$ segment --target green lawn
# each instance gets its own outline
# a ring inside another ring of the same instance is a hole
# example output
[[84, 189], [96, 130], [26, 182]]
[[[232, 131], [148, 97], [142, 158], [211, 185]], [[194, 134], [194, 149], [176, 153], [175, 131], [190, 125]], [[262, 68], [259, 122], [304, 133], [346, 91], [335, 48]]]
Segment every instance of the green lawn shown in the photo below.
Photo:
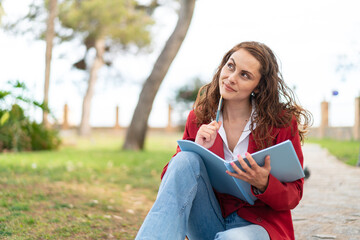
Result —
[[74, 136], [64, 138], [64, 145], [59, 151], [53, 151], [17, 153], [0, 153], [0, 239], [133, 239], [148, 210], [155, 199], [160, 179], [160, 174], [163, 167], [175, 152], [176, 140], [180, 138], [182, 134], [174, 134], [162, 135], [150, 134], [146, 143], [146, 150], [142, 152], [123, 151], [119, 149], [123, 140], [123, 134], [102, 135], [98, 134], [88, 139], [80, 139]]
[[[156, 197], [162, 168], [175, 152], [176, 140], [181, 139], [181, 134], [149, 134], [145, 151], [140, 152], [122, 151], [120, 147], [124, 138], [123, 133], [114, 134], [95, 134], [90, 138], [79, 138], [73, 135], [64, 137], [64, 145], [57, 151], [30, 152], [20, 153], [0, 153], [0, 239], [133, 239], [145, 216]], [[311, 139], [306, 142], [316, 143], [329, 149], [330, 153], [352, 165], [356, 165], [359, 149], [359, 142], [351, 141], [317, 140]]]
[[356, 166], [358, 159], [359, 155], [360, 143], [359, 141], [344, 141], [329, 139], [310, 139], [306, 141], [306, 142], [318, 144], [324, 148], [328, 149], [328, 151], [342, 161], [343, 161], [348, 164], [354, 166]]

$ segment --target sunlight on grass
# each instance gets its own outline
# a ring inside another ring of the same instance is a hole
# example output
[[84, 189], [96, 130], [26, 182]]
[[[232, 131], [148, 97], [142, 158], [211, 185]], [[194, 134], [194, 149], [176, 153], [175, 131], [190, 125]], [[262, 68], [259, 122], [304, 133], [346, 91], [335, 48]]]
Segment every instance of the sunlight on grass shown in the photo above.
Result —
[[318, 144], [322, 147], [327, 149], [331, 154], [335, 156], [340, 160], [352, 166], [356, 166], [360, 152], [360, 142], [352, 140], [353, 141], [343, 141], [331, 139], [310, 139], [305, 142], [311, 143], [315, 143]]
[[109, 238], [122, 239], [133, 239], [144, 217], [155, 199], [157, 190], [160, 183], [160, 176], [163, 166], [169, 161], [176, 150], [176, 140], [181, 139], [181, 133], [164, 134], [156, 133], [150, 133], [145, 144], [145, 150], [137, 152], [121, 150], [124, 137], [123, 133], [109, 134], [94, 133], [90, 138], [80, 138], [73, 134], [68, 134], [63, 137], [64, 145], [57, 151], [26, 152], [18, 153], [6, 153], [0, 154], [0, 186], [2, 190], [0, 194], [0, 239], [105, 239]]

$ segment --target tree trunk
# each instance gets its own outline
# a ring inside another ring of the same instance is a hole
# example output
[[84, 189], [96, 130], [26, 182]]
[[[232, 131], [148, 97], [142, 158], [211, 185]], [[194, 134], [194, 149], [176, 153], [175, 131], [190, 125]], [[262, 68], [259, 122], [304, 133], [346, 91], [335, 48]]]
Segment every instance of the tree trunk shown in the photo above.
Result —
[[179, 50], [188, 30], [192, 18], [195, 5], [195, 0], [181, 0], [181, 6], [178, 21], [173, 33], [171, 35], [166, 43], [164, 48], [158, 58], [151, 73], [145, 82], [139, 97], [138, 103], [135, 109], [132, 120], [127, 132], [123, 149], [136, 150], [143, 149], [148, 125], [148, 120], [156, 94], [171, 64]]
[[88, 84], [88, 88], [84, 97], [83, 101], [82, 112], [82, 116], [80, 125], [79, 130], [79, 135], [84, 136], [86, 136], [90, 134], [91, 130], [89, 121], [90, 119], [91, 101], [94, 94], [95, 85], [97, 80], [97, 75], [98, 71], [104, 64], [103, 57], [105, 50], [105, 40], [103, 39], [97, 39], [95, 42], [96, 56], [94, 60], [94, 62], [90, 70], [89, 80]]
[[46, 39], [46, 45], [45, 62], [46, 60], [45, 67], [45, 75], [44, 94], [44, 98], [43, 102], [45, 107], [45, 109], [43, 109], [43, 123], [45, 127], [49, 127], [48, 118], [48, 99], [50, 76], [50, 69], [52, 54], [53, 45], [53, 41], [55, 34], [54, 25], [54, 21], [57, 14], [57, 0], [50, 0], [49, 3], [49, 15], [47, 24]]

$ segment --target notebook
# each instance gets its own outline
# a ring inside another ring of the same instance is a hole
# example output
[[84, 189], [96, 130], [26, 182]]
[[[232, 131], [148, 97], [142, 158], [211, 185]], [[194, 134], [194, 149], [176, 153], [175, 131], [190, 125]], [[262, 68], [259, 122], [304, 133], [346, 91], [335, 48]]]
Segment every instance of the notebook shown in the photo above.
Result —
[[[232, 195], [245, 201], [252, 205], [257, 198], [251, 193], [251, 185], [244, 181], [233, 177], [224, 172], [228, 170], [235, 173], [229, 162], [228, 162], [202, 146], [192, 141], [186, 140], [177, 140], [178, 144], [181, 150], [197, 153], [203, 159], [211, 184], [216, 191]], [[271, 174], [281, 182], [291, 182], [299, 179], [305, 176], [302, 168], [294, 148], [290, 140], [286, 140], [286, 141], [254, 153], [250, 154], [260, 167], [264, 165], [264, 160], [267, 155], [270, 155]], [[236, 158], [233, 160], [241, 170], [242, 168]], [[244, 158], [245, 162], [250, 166], [247, 159]]]

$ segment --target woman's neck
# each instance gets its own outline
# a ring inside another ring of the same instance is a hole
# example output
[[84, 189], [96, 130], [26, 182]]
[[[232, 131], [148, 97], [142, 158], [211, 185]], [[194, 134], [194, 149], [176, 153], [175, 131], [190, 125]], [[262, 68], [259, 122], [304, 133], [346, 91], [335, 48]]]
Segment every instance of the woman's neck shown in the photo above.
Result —
[[246, 101], [240, 102], [226, 101], [224, 105], [223, 112], [223, 117], [224, 121], [229, 121], [233, 122], [239, 120], [249, 119], [250, 116], [252, 111], [252, 106], [251, 102], [248, 100]]

